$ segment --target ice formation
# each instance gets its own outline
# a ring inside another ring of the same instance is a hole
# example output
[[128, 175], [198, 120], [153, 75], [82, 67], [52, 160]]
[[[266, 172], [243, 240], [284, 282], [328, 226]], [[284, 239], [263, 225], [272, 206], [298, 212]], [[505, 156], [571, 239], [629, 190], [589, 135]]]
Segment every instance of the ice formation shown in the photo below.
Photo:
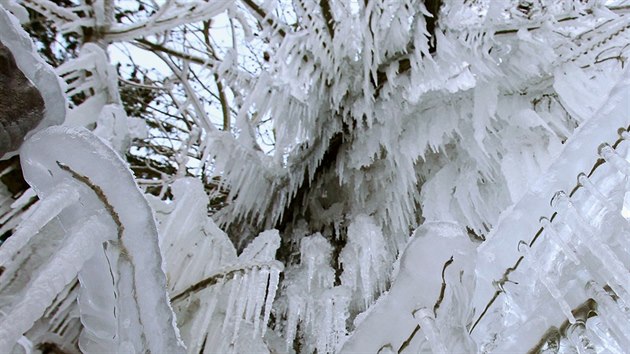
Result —
[[[173, 100], [190, 119], [189, 135], [198, 141], [199, 162], [212, 164], [226, 203], [211, 218], [208, 214], [209, 197], [201, 180], [185, 176], [188, 150], [177, 150], [177, 164], [184, 165], [166, 182], [159, 198], [142, 193], [123, 158], [133, 138], [135, 121], [123, 109], [115, 71], [101, 42], [84, 43], [78, 55], [55, 70], [68, 84], [65, 96], [60, 94], [58, 78], [41, 62], [17, 21], [0, 8], [0, 35], [44, 96], [51, 119], [29, 135], [20, 152], [24, 175], [32, 189], [15, 202], [0, 183], [0, 234], [13, 233], [0, 249], [0, 351], [20, 353], [47, 343], [68, 351], [231, 353], [251, 352], [498, 353], [503, 352], [622, 353], [630, 347], [630, 249], [628, 242], [630, 210], [630, 117], [630, 71], [616, 61], [628, 56], [630, 18], [625, 7], [598, 1], [445, 1], [441, 12], [427, 7], [431, 2], [375, 0], [364, 3], [294, 1], [289, 19], [278, 16], [278, 1], [167, 2], [138, 23], [109, 23], [107, 1], [93, 1], [90, 15], [78, 16], [88, 5], [64, 7], [47, 0], [0, 0], [23, 18], [18, 3], [47, 16], [66, 34], [92, 25], [104, 30], [103, 43], [156, 37], [169, 28], [225, 13], [244, 38], [265, 38], [274, 52], [256, 77], [243, 70], [239, 44], [206, 61], [179, 52], [189, 63], [168, 65], [183, 100]], [[187, 75], [193, 62], [235, 87], [233, 126], [215, 127]], [[275, 152], [261, 151], [252, 121], [272, 116]], [[65, 97], [84, 97], [65, 115]], [[66, 117], [66, 126], [41, 129]], [[223, 230], [246, 230], [230, 237]], [[29, 209], [34, 193], [40, 199]]]
[[[342, 349], [343, 353], [362, 352], [378, 352], [385, 348], [390, 348], [395, 352], [417, 352], [428, 345], [435, 352], [436, 347], [443, 348], [444, 352], [470, 352], [475, 350], [474, 344], [467, 338], [466, 325], [472, 309], [468, 296], [473, 293], [475, 277], [474, 271], [476, 256], [475, 244], [469, 240], [460, 226], [447, 222], [433, 222], [425, 225], [416, 230], [412, 238], [402, 255], [398, 273], [387, 295], [378, 301], [361, 321]], [[424, 324], [431, 323], [431, 329], [424, 330]]]
[[[134, 183], [131, 175], [120, 158], [94, 135], [83, 129], [51, 127], [33, 136], [22, 148], [21, 153], [25, 178], [36, 191], [42, 202], [39, 207], [24, 224], [41, 226], [46, 220], [55, 220], [59, 241], [43, 248], [34, 246], [39, 242], [46, 245], [50, 236], [40, 231], [52, 226], [50, 221], [37, 230], [27, 226], [19, 229], [32, 233], [18, 239], [14, 247], [21, 247], [17, 259], [9, 259], [2, 264], [5, 308], [11, 308], [0, 329], [3, 334], [0, 343], [4, 351], [9, 352], [21, 335], [30, 328], [63, 289], [81, 272], [80, 279], [91, 279], [82, 285], [79, 297], [79, 314], [84, 327], [80, 345], [88, 352], [113, 345], [116, 351], [140, 351], [144, 350], [178, 352], [183, 350], [166, 291], [166, 284], [152, 211]], [[78, 194], [78, 200], [63, 208], [47, 208], [46, 198], [56, 198], [57, 188], [74, 189], [69, 195]], [[91, 275], [85, 273], [91, 269], [98, 273], [109, 274], [110, 287], [101, 288], [104, 284], [94, 283]], [[16, 276], [30, 269], [42, 268], [38, 277], [31, 279]], [[33, 262], [28, 255], [33, 252], [44, 253]], [[22, 292], [28, 295], [22, 299], [15, 299], [10, 295]], [[101, 296], [101, 291], [110, 291], [114, 296]], [[23, 322], [17, 322], [11, 317], [21, 318]], [[89, 267], [83, 267], [84, 262], [90, 262]]]
[[341, 277], [341, 283], [351, 289], [355, 294], [359, 295], [357, 308], [361, 310], [367, 309], [373, 302], [375, 296], [386, 290], [393, 261], [390, 257], [391, 252], [387, 248], [387, 244], [381, 230], [368, 215], [358, 215], [348, 227], [347, 244], [339, 255], [343, 270]]

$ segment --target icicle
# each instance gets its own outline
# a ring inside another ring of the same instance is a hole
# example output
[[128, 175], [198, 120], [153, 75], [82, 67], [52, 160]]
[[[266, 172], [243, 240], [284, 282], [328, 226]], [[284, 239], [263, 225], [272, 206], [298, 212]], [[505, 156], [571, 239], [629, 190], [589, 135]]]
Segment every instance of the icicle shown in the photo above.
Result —
[[199, 353], [205, 339], [205, 335], [207, 334], [216, 306], [223, 288], [223, 281], [220, 281], [217, 285], [213, 286], [210, 291], [206, 292], [209, 299], [206, 306], [200, 306], [199, 314], [192, 326], [193, 332], [190, 337], [195, 340], [190, 345], [190, 352]]
[[256, 287], [256, 294], [254, 316], [254, 326], [253, 337], [257, 337], [256, 336], [260, 327], [260, 320], [265, 302], [265, 297], [268, 283], [269, 279], [269, 268], [266, 266], [262, 266], [260, 270], [258, 277], [258, 283]]
[[329, 265], [332, 249], [330, 243], [319, 233], [317, 233], [302, 239], [300, 247], [301, 259], [301, 264], [305, 264], [307, 276], [306, 280], [307, 290], [310, 293], [312, 288], [331, 287], [334, 280], [334, 276]]
[[603, 319], [617, 336], [623, 348], [630, 348], [630, 327], [628, 326], [629, 320], [623, 313], [618, 303], [615, 302], [610, 295], [605, 292], [596, 281], [591, 281], [586, 284], [587, 293], [598, 303], [598, 308], [600, 315]]
[[617, 169], [618, 171], [626, 176], [630, 176], [630, 162], [618, 155], [616, 151], [608, 144], [602, 144], [599, 148], [599, 152], [600, 156]]
[[31, 215], [26, 220], [22, 221], [13, 235], [4, 242], [0, 248], [0, 265], [6, 266], [10, 259], [29, 242], [29, 241], [42, 228], [67, 207], [75, 202], [79, 199], [79, 193], [76, 184], [67, 181], [58, 185], [52, 193], [40, 201]]
[[[348, 240], [339, 257], [344, 269], [341, 278], [342, 284], [354, 290], [360, 301], [359, 309], [364, 309], [371, 305], [375, 295], [383, 291], [390, 271], [389, 266], [392, 261], [381, 229], [372, 218], [363, 214], [356, 216], [348, 228]], [[360, 287], [357, 286], [357, 276], [360, 281]]]
[[596, 198], [610, 211], [616, 210], [615, 206], [608, 198], [603, 195], [584, 173], [580, 173], [578, 176], [578, 184], [586, 189], [590, 194]]
[[576, 233], [579, 239], [593, 255], [594, 257], [598, 259], [615, 281], [608, 284], [615, 290], [619, 286], [627, 293], [630, 293], [630, 282], [628, 282], [628, 271], [625, 266], [608, 245], [604, 244], [598, 240], [597, 234], [597, 230], [585, 220], [573, 204], [567, 195], [563, 192], [557, 192], [552, 201], [552, 207], [557, 208], [561, 208], [568, 211], [574, 216], [583, 232], [577, 231]]
[[246, 304], [248, 301], [247, 291], [250, 285], [252, 287], [251, 281], [249, 281], [250, 275], [246, 272], [241, 279], [239, 283], [237, 296], [236, 303], [236, 312], [233, 318], [234, 324], [234, 328], [231, 343], [235, 343], [239, 333], [241, 323], [243, 319], [243, 315], [245, 310]]
[[298, 322], [302, 316], [302, 304], [297, 297], [293, 296], [289, 296], [288, 301], [287, 320], [285, 336], [286, 346], [287, 351], [293, 347], [293, 343], [296, 337], [297, 333], [297, 328]]
[[116, 315], [120, 310], [116, 305], [116, 288], [115, 269], [111, 269], [105, 251], [101, 246], [84, 265], [78, 275], [80, 286], [79, 294], [77, 300], [80, 319], [83, 326], [79, 340], [79, 346], [82, 352], [88, 353], [93, 352], [115, 351], [119, 350], [116, 339], [119, 330]]
[[142, 351], [145, 346], [145, 342], [143, 334], [144, 326], [140, 319], [140, 312], [135, 297], [133, 267], [131, 263], [120, 260], [120, 254], [118, 249], [114, 249], [110, 254], [112, 266], [117, 270], [117, 306], [119, 311], [117, 316], [118, 322], [120, 341], [120, 351], [124, 353], [137, 353]]
[[575, 347], [578, 354], [597, 354], [597, 353], [587, 334], [585, 324], [583, 321], [577, 321], [576, 323], [569, 326], [567, 330], [567, 336], [570, 341]]
[[603, 320], [601, 316], [596, 316], [589, 319], [586, 323], [587, 330], [588, 330], [594, 333], [596, 337], [599, 344], [607, 350], [615, 354], [626, 354], [625, 350], [622, 350], [616, 338], [610, 335], [610, 330], [607, 325]]
[[[247, 299], [244, 318], [248, 320], [259, 316], [260, 312], [256, 313], [254, 312], [258, 306], [259, 301], [259, 296], [258, 296], [261, 285], [259, 282], [259, 271], [258, 267], [254, 266], [248, 271], [249, 277], [247, 289], [247, 293], [244, 295]], [[266, 280], [262, 290], [264, 292], [264, 287], [266, 287]], [[263, 298], [260, 302], [264, 301], [264, 293], [263, 294]]]
[[24, 294], [15, 305], [11, 306], [10, 311], [2, 319], [0, 323], [0, 352], [9, 353], [18, 339], [39, 319], [58, 293], [62, 291], [66, 284], [73, 280], [85, 261], [89, 259], [101, 244], [99, 238], [110, 234], [114, 231], [99, 221], [97, 217], [92, 217], [79, 228], [72, 230], [62, 248], [57, 251], [55, 256], [30, 283]]
[[317, 333], [316, 348], [318, 353], [330, 353], [329, 347], [330, 337], [333, 331], [332, 325], [333, 317], [333, 307], [332, 298], [324, 298], [323, 311], [319, 313], [322, 316], [319, 320], [319, 324], [317, 329]]
[[626, 192], [625, 192], [620, 213], [622, 217], [626, 220], [630, 222], [630, 179], [627, 179], [626, 182], [625, 188]]
[[448, 352], [445, 345], [441, 339], [439, 334], [439, 330], [435, 324], [435, 319], [434, 319], [432, 311], [426, 308], [422, 308], [413, 312], [413, 316], [416, 320], [427, 339], [431, 348], [432, 352], [436, 354], [447, 354]]
[[269, 275], [269, 281], [267, 289], [266, 299], [265, 300], [262, 333], [263, 338], [266, 332], [269, 319], [270, 315], [276, 292], [278, 287], [279, 279], [279, 272], [276, 268], [271, 268]]
[[228, 297], [227, 304], [227, 309], [226, 309], [224, 322], [222, 328], [223, 334], [231, 323], [234, 316], [235, 308], [235, 304], [239, 296], [238, 292], [240, 285], [242, 276], [238, 273], [236, 273], [231, 282], [230, 292]]
[[576, 320], [572, 313], [570, 305], [565, 301], [561, 292], [556, 286], [551, 278], [547, 276], [546, 270], [542, 268], [542, 262], [535, 256], [535, 252], [532, 251], [528, 245], [521, 243], [519, 249], [529, 261], [529, 264], [531, 268], [535, 273], [538, 279], [547, 289], [559, 306], [563, 313], [572, 325]]
[[556, 232], [555, 228], [550, 221], [546, 217], [542, 217], [540, 220], [545, 232], [549, 234], [549, 239], [561, 247], [565, 254], [575, 265], [579, 265], [580, 261], [576, 252], [572, 247], [568, 245], [560, 234]]

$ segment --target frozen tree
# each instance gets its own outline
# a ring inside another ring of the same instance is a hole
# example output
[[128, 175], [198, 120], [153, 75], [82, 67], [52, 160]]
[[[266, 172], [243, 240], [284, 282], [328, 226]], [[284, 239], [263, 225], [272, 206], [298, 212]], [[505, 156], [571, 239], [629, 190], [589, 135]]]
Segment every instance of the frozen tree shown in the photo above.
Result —
[[22, 176], [31, 188], [11, 191], [0, 183], [0, 321], [0, 350], [7, 352], [59, 351], [70, 352], [341, 352], [408, 353], [491, 352], [624, 353], [630, 346], [630, 275], [629, 208], [630, 72], [625, 68], [630, 48], [630, 2], [619, 0], [362, 0], [224, 0], [218, 1], [0, 0], [1, 107], [0, 153], [14, 162], [2, 165], [0, 176]]

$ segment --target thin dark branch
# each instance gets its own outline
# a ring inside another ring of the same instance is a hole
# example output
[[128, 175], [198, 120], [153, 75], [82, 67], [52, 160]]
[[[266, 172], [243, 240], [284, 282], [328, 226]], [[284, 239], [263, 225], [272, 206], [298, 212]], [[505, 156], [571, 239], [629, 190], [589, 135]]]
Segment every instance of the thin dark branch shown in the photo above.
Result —
[[172, 56], [192, 62], [196, 64], [213, 67], [211, 62], [202, 58], [183, 53], [156, 43], [151, 42], [143, 38], [139, 38], [134, 40], [135, 44], [139, 47], [150, 50], [154, 51], [158, 51]]
[[334, 25], [335, 21], [333, 16], [332, 11], [329, 0], [320, 0], [320, 5], [325, 22], [331, 39], [334, 38]]
[[220, 80], [219, 76], [215, 72], [214, 77], [219, 95], [222, 110], [223, 120], [223, 131], [230, 131], [231, 122], [231, 118], [229, 104], [224, 89], [223, 85]]

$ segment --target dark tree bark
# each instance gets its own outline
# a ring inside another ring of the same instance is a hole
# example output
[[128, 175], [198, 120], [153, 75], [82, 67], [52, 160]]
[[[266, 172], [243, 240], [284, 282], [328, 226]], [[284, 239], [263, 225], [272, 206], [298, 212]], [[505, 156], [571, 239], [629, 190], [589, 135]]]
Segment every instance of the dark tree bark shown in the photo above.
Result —
[[17, 149], [21, 144], [26, 134], [37, 126], [43, 118], [44, 114], [44, 101], [39, 91], [28, 79], [18, 67], [14, 58], [10, 50], [4, 44], [0, 42], [0, 156]]

